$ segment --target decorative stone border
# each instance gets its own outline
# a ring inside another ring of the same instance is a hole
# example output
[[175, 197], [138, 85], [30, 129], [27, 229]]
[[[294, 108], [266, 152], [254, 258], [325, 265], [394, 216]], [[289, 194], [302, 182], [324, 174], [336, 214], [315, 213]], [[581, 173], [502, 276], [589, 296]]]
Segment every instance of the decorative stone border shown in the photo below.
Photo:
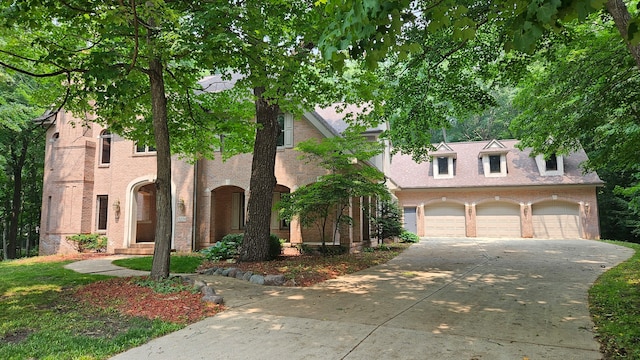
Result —
[[213, 275], [229, 277], [244, 280], [258, 285], [279, 286], [283, 286], [286, 280], [284, 275], [281, 274], [277, 275], [262, 275], [254, 274], [250, 271], [244, 272], [237, 268], [232, 267], [230, 268], [214, 267], [198, 273], [205, 275]]

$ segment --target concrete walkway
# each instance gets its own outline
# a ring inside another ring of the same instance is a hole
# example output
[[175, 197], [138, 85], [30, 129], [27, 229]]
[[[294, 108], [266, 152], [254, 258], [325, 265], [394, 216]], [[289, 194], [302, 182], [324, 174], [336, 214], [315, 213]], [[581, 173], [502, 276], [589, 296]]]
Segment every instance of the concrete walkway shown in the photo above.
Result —
[[431, 239], [421, 241], [387, 264], [307, 288], [274, 288], [252, 285], [239, 280], [217, 277], [208, 278], [232, 309], [118, 355], [114, 359], [458, 359], [600, 359], [599, 344], [594, 340], [593, 327], [588, 311], [587, 290], [599, 275], [632, 255], [631, 249], [590, 240], [472, 239]]

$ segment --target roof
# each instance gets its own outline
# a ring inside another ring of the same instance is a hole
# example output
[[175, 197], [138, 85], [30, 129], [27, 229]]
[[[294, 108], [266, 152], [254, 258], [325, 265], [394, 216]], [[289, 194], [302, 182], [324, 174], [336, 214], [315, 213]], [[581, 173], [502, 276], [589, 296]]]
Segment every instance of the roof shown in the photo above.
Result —
[[[505, 147], [500, 149], [501, 154], [506, 152], [507, 168], [507, 177], [485, 177], [480, 153], [487, 154], [488, 146], [493, 141], [484, 141], [447, 143], [447, 155], [452, 157], [455, 152], [456, 163], [453, 178], [439, 179], [434, 178], [432, 162], [416, 163], [410, 155], [400, 154], [393, 155], [387, 176], [402, 189], [496, 187], [529, 186], [560, 185], [602, 185], [602, 181], [594, 171], [584, 174], [580, 165], [588, 159], [586, 153], [582, 150], [563, 156], [564, 170], [564, 176], [541, 176], [534, 157], [531, 157], [531, 149], [520, 150], [515, 147], [519, 140], [502, 140], [498, 142]], [[434, 156], [441, 155], [435, 152]]]

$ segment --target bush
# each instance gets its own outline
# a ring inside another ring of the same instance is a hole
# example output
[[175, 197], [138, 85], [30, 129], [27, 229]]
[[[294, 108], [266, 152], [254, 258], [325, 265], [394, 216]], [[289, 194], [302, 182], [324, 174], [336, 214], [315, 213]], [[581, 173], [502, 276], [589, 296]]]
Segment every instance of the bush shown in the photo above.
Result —
[[[204, 255], [205, 259], [211, 261], [220, 261], [235, 258], [238, 254], [244, 238], [244, 234], [240, 233], [235, 234], [228, 234], [223, 237], [221, 241], [218, 242], [214, 245], [206, 249], [201, 250], [200, 253]], [[279, 256], [282, 251], [282, 245], [280, 240], [277, 235], [271, 234], [269, 238], [269, 242], [268, 255], [269, 259], [273, 259]]]
[[216, 243], [212, 246], [208, 248], [201, 250], [200, 253], [204, 256], [206, 260], [217, 262], [223, 260], [231, 259], [237, 256], [239, 252], [239, 248], [241, 245], [243, 240], [244, 234], [241, 233], [237, 234], [228, 234], [223, 237], [222, 240]]
[[378, 242], [381, 243], [386, 239], [390, 239], [401, 235], [404, 231], [403, 227], [401, 211], [397, 204], [391, 201], [383, 201], [379, 204], [379, 208], [376, 217], [372, 219]]
[[67, 241], [71, 242], [76, 250], [79, 252], [93, 251], [98, 252], [105, 252], [106, 250], [108, 239], [107, 237], [96, 233], [90, 234], [78, 234], [66, 237]]
[[278, 257], [282, 252], [282, 244], [278, 236], [274, 234], [270, 234], [269, 241], [269, 246], [268, 255], [269, 259], [274, 259]]
[[403, 231], [400, 235], [401, 242], [408, 243], [415, 243], [419, 242], [419, 237], [415, 234], [407, 231]]

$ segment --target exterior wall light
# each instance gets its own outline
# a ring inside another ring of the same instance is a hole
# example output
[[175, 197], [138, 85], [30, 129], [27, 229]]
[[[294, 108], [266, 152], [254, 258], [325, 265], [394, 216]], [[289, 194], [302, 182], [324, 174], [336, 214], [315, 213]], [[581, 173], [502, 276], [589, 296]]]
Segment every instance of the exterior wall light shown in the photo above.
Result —
[[114, 211], [115, 215], [115, 219], [118, 220], [120, 216], [120, 210], [121, 212], [120, 204], [119, 200], [117, 200], [112, 204]]

